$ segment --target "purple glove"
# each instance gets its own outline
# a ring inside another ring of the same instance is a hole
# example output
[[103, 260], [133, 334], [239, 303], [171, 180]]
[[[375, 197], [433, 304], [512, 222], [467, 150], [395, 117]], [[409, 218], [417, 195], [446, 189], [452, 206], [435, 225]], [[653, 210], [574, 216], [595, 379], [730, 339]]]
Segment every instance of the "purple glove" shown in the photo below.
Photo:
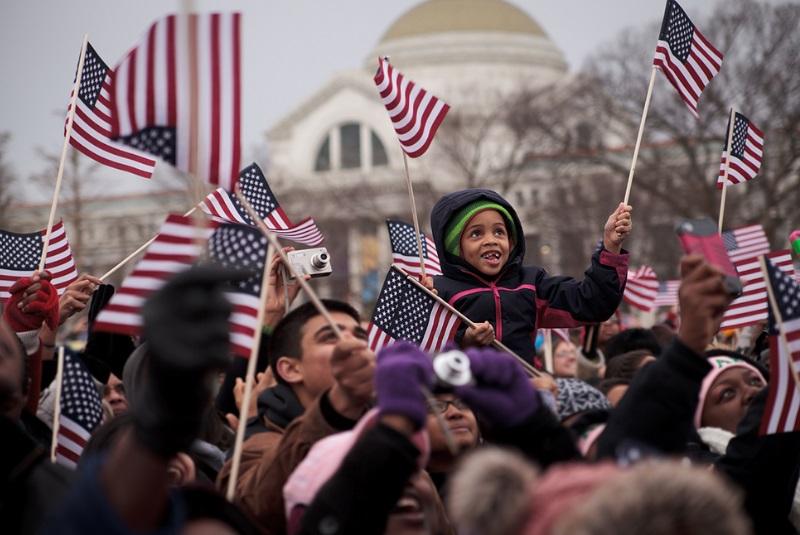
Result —
[[375, 379], [379, 410], [380, 414], [395, 414], [407, 417], [417, 430], [425, 425], [427, 414], [426, 396], [421, 392], [421, 386], [429, 390], [434, 383], [435, 377], [430, 357], [415, 345], [408, 342], [399, 342], [378, 352]]
[[477, 413], [495, 425], [506, 428], [518, 425], [531, 416], [540, 407], [540, 398], [520, 364], [512, 356], [489, 349], [472, 348], [465, 351], [470, 360], [474, 384], [462, 386], [455, 389], [456, 395], [466, 403]]

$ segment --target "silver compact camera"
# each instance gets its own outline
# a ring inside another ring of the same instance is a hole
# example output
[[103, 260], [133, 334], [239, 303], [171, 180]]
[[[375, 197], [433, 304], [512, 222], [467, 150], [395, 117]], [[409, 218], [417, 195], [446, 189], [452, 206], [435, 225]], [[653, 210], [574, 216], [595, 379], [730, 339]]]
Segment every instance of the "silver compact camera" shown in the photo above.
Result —
[[[329, 276], [332, 272], [332, 268], [330, 260], [330, 256], [326, 248], [323, 247], [291, 251], [287, 253], [288, 259], [295, 273], [303, 275], [309, 275], [313, 278], [318, 277]], [[290, 271], [290, 278], [293, 278]]]

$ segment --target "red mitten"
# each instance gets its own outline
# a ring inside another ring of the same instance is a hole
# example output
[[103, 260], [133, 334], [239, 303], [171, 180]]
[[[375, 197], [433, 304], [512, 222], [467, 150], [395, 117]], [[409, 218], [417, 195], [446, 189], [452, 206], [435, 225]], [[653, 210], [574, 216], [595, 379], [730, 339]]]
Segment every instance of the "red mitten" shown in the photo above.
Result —
[[59, 323], [59, 298], [56, 288], [47, 280], [38, 281], [40, 287], [36, 293], [34, 301], [28, 304], [26, 313], [17, 305], [23, 300], [25, 291], [33, 282], [31, 278], [25, 277], [17, 281], [9, 290], [11, 295], [6, 303], [4, 310], [4, 318], [15, 332], [24, 332], [38, 330], [45, 322], [51, 330], [56, 330]]

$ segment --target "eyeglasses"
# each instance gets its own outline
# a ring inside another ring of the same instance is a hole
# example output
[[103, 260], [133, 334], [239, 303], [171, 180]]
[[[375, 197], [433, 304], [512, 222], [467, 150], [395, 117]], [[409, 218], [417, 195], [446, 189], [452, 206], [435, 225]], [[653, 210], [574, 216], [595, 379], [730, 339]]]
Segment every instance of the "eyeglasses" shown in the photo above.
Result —
[[431, 412], [446, 413], [450, 405], [454, 406], [458, 410], [463, 411], [468, 409], [468, 406], [462, 401], [458, 399], [448, 400], [444, 400], [434, 399], [429, 402], [429, 408]]

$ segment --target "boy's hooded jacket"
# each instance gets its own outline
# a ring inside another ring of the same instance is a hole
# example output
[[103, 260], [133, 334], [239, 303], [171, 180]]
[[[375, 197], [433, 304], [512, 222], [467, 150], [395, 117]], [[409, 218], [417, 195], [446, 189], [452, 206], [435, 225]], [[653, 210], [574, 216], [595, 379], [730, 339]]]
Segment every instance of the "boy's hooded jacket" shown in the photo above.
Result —
[[[519, 218], [511, 205], [496, 192], [486, 189], [469, 189], [448, 194], [438, 201], [431, 213], [432, 232], [441, 263], [443, 275], [434, 277], [434, 285], [440, 296], [476, 323], [488, 321], [494, 326], [496, 338], [527, 360], [532, 362], [535, 351], [534, 344], [537, 328], [571, 327], [585, 323], [602, 322], [609, 318], [618, 307], [621, 301], [628, 269], [628, 253], [614, 254], [601, 247], [592, 255], [591, 264], [581, 281], [565, 276], [550, 276], [540, 267], [522, 265], [525, 251], [524, 234]], [[508, 262], [496, 278], [490, 280], [461, 258], [447, 252], [444, 244], [446, 227], [449, 221], [460, 209], [473, 202], [481, 199], [500, 204], [512, 215], [517, 239], [510, 251]], [[462, 323], [456, 336], [458, 342], [463, 336], [467, 326]]]

